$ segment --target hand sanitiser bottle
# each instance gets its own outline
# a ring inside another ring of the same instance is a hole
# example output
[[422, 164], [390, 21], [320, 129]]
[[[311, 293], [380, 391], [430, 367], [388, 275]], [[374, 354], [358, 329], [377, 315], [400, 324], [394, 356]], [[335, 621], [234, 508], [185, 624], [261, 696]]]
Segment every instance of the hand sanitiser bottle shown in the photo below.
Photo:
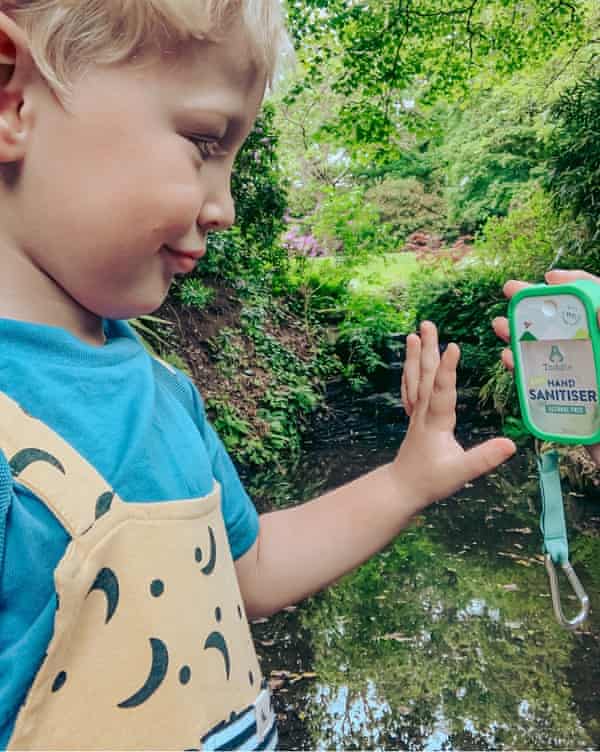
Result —
[[600, 285], [592, 281], [582, 280], [562, 285], [535, 285], [519, 291], [511, 300], [509, 310], [511, 344], [515, 362], [515, 376], [523, 421], [530, 432], [539, 439], [567, 444], [589, 444], [600, 443], [600, 335], [596, 311], [600, 304]]
[[[596, 311], [600, 306], [600, 285], [592, 281], [582, 280], [562, 285], [536, 285], [522, 289], [511, 300], [509, 307], [511, 346], [515, 363], [515, 375], [522, 417], [526, 427], [537, 439], [563, 444], [600, 444], [600, 336]], [[540, 524], [543, 537], [544, 558], [550, 581], [552, 599], [556, 620], [567, 629], [577, 629], [586, 619], [589, 612], [589, 599], [569, 561], [569, 550], [559, 467], [559, 452], [552, 446], [536, 445], [542, 508]], [[555, 565], [560, 565], [580, 604], [579, 614], [569, 620], [563, 612]]]

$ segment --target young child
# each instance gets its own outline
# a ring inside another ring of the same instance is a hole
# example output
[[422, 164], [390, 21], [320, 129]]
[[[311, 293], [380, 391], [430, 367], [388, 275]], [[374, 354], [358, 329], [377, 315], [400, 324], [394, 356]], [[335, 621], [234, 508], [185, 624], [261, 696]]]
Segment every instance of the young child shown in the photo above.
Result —
[[175, 274], [190, 272], [205, 252], [208, 233], [225, 229], [235, 220], [229, 185], [233, 161], [257, 115], [283, 36], [277, 0], [16, 0], [0, 3], [0, 595], [0, 743], [11, 749], [159, 749], [274, 748], [277, 738], [270, 701], [255, 654], [245, 616], [268, 615], [327, 586], [389, 543], [421, 509], [506, 460], [515, 451], [512, 442], [498, 438], [465, 452], [454, 438], [457, 347], [451, 344], [440, 360], [435, 326], [427, 322], [409, 339], [402, 388], [411, 423], [395, 461], [309, 503], [258, 517], [223, 447], [207, 421], [199, 393], [183, 374], [152, 359], [124, 320], [156, 310], [163, 301]]

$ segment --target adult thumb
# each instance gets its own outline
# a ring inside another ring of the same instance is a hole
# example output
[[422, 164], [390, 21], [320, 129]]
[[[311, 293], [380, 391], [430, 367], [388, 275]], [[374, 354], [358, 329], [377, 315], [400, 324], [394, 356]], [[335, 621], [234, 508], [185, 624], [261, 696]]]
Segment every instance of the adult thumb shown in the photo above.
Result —
[[472, 480], [491, 471], [510, 458], [516, 451], [516, 446], [510, 439], [504, 438], [494, 438], [474, 447], [466, 452], [464, 457], [463, 468], [464, 483]]

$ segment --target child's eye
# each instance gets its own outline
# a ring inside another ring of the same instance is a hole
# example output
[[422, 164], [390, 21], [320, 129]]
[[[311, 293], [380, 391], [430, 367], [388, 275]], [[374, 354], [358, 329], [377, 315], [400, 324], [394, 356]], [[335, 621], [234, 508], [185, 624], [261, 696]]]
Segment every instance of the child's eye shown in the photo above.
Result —
[[225, 152], [218, 140], [214, 138], [191, 135], [187, 137], [196, 147], [200, 155], [204, 160], [212, 157], [223, 156]]

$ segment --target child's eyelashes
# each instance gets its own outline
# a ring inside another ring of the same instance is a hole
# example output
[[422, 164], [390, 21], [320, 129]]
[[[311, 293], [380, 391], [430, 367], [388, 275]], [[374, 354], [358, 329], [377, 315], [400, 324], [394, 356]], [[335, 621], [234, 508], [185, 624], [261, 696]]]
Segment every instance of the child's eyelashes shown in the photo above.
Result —
[[220, 141], [215, 137], [192, 135], [189, 134], [185, 136], [197, 149], [200, 155], [204, 159], [206, 159], [225, 156], [227, 153]]

